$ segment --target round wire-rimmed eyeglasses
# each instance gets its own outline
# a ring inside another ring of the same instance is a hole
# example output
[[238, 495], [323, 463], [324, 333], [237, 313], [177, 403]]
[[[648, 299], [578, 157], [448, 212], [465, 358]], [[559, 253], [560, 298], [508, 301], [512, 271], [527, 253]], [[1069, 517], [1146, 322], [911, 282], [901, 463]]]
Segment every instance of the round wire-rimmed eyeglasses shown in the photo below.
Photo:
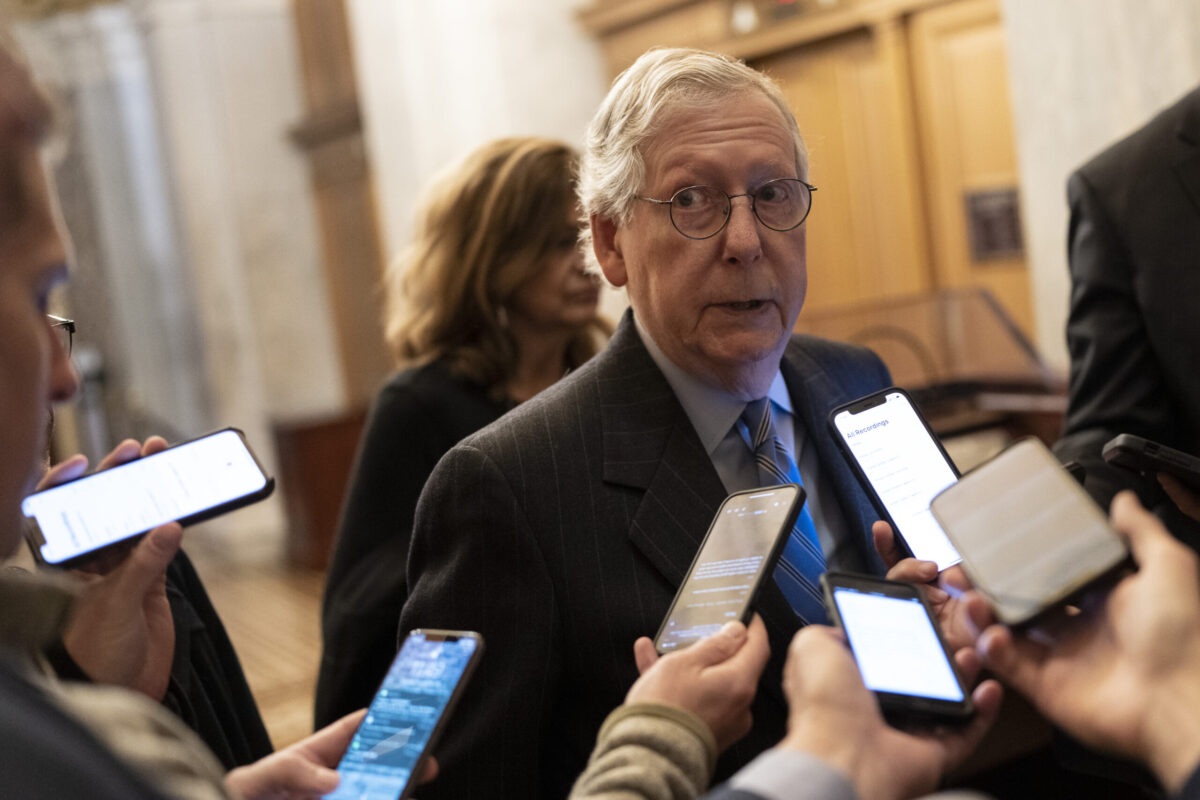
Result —
[[672, 224], [678, 232], [690, 239], [707, 239], [719, 233], [728, 223], [732, 210], [732, 199], [747, 196], [754, 216], [768, 229], [783, 232], [793, 230], [804, 222], [811, 210], [812, 194], [818, 188], [798, 179], [782, 178], [768, 181], [752, 192], [731, 195], [715, 187], [704, 185], [687, 186], [678, 190], [667, 200], [638, 195], [636, 199], [667, 206]]

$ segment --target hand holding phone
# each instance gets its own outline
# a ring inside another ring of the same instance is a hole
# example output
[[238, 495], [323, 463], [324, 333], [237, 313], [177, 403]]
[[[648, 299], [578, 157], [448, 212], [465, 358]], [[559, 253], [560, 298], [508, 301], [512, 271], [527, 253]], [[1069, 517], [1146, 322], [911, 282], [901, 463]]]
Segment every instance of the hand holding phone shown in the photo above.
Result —
[[265, 472], [239, 430], [225, 429], [110, 468], [101, 470], [81, 478], [34, 493], [23, 500], [22, 509], [27, 518], [28, 537], [39, 561], [62, 566], [77, 566], [166, 522], [177, 521], [186, 526], [263, 499], [273, 491], [274, 481]]
[[930, 512], [930, 500], [958, 479], [957, 468], [907, 393], [895, 386], [843, 405], [833, 410], [829, 418], [835, 439], [883, 519], [889, 522], [893, 531], [910, 555], [918, 559], [937, 562], [939, 572], [959, 562], [960, 556]]
[[887, 725], [871, 692], [865, 688], [843, 635], [825, 626], [813, 625], [801, 629], [790, 646], [784, 673], [784, 685], [789, 706], [788, 732], [778, 747], [814, 756], [848, 777], [860, 797], [922, 796], [935, 790], [940, 778], [958, 765], [975, 750], [998, 712], [1003, 692], [997, 680], [982, 681], [971, 696], [977, 712], [967, 724], [936, 724], [907, 730]]
[[761, 584], [771, 573], [804, 502], [804, 490], [794, 483], [733, 493], [722, 503], [654, 640], [655, 649], [663, 654], [677, 650], [718, 631], [728, 621], [749, 622], [752, 603]]
[[408, 796], [423, 771], [423, 765], [429, 756], [482, 653], [483, 641], [479, 634], [467, 631], [427, 630], [413, 630], [405, 640], [338, 767], [342, 779], [336, 791], [325, 796], [327, 800], [396, 800]]
[[843, 631], [866, 687], [874, 692], [884, 716], [891, 722], [904, 723], [925, 721], [962, 722], [974, 715], [974, 707], [968, 690], [939, 631], [931, 610], [916, 585], [845, 573], [827, 572], [821, 582], [829, 615]]
[[761, 617], [754, 615], [748, 626], [727, 625], [713, 635], [661, 658], [656, 657], [650, 640], [644, 636], [635, 642], [634, 651], [641, 675], [626, 695], [626, 704], [649, 703], [674, 707], [693, 713], [705, 723], [714, 734], [719, 752], [744, 736], [752, 726], [751, 706], [761, 674], [771, 654], [767, 632]]
[[1128, 548], [1109, 526], [1104, 514], [1045, 446], [1035, 439], [1023, 439], [981, 465], [933, 499], [931, 509], [963, 557], [963, 566], [975, 587], [985, 596], [999, 620], [1009, 625], [1023, 625], [1045, 611], [1068, 601], [1075, 594], [1128, 561]]

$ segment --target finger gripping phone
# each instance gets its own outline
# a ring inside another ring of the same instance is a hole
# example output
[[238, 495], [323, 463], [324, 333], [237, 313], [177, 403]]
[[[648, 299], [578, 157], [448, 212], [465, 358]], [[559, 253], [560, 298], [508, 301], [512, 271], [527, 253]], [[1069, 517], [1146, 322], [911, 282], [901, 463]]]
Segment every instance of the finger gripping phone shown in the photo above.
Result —
[[719, 508], [654, 640], [654, 645], [660, 654], [673, 652], [714, 633], [729, 621], [748, 622], [752, 603], [760, 585], [771, 573], [804, 502], [805, 491], [795, 483], [731, 493]]
[[170, 447], [163, 451], [32, 494], [22, 502], [28, 536], [36, 556], [45, 563], [69, 567], [85, 562], [105, 549], [145, 533], [172, 520], [187, 525], [205, 520], [263, 499], [271, 494], [274, 484], [246, 442], [241, 430], [228, 428]]
[[959, 562], [959, 554], [930, 512], [930, 501], [941, 491], [959, 479], [957, 468], [907, 393], [895, 386], [834, 408], [829, 418], [835, 439], [881, 516], [889, 522], [902, 548], [915, 558], [937, 562], [939, 572]]
[[941, 635], [930, 608], [916, 585], [845, 573], [829, 572], [822, 576], [821, 583], [829, 616], [843, 630], [866, 687], [874, 693], [884, 716], [891, 724], [904, 726], [929, 722], [962, 722], [971, 718], [975, 710], [969, 692]]
[[341, 778], [338, 788], [325, 796], [326, 800], [393, 800], [408, 797], [421, 773], [422, 766], [434, 746], [483, 651], [483, 638], [476, 632], [417, 629], [407, 636], [337, 768]]
[[1128, 433], [1118, 435], [1104, 445], [1102, 452], [1103, 459], [1108, 463], [1138, 472], [1166, 472], [1194, 491], [1200, 492], [1200, 459], [1183, 452], [1159, 443]]
[[985, 596], [999, 620], [1009, 625], [1027, 625], [1044, 612], [1065, 603], [1087, 587], [1128, 563], [1128, 548], [1108, 523], [1104, 513], [1039, 440], [1022, 439], [972, 471], [933, 500], [932, 511], [963, 556], [962, 565], [975, 587]]

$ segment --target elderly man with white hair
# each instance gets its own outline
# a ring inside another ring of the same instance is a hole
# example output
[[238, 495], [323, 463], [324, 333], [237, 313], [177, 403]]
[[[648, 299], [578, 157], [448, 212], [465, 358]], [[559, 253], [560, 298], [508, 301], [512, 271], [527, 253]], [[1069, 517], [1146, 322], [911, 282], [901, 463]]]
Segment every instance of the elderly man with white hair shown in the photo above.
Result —
[[443, 777], [422, 791], [423, 797], [563, 797], [584, 766], [602, 720], [622, 701], [638, 674], [630, 643], [656, 631], [720, 502], [732, 491], [778, 482], [761, 476], [755, 454], [768, 450], [779, 471], [807, 489], [807, 507], [756, 607], [766, 627], [750, 626], [747, 659], [766, 661], [767, 638], [773, 652], [749, 715], [709, 720], [721, 746], [738, 737], [716, 767], [717, 777], [726, 776], [783, 737], [787, 710], [779, 682], [787, 644], [800, 625], [825, 620], [815, 581], [826, 568], [883, 573], [870, 536], [876, 514], [826, 432], [826, 415], [837, 405], [889, 385], [882, 361], [865, 349], [791, 333], [806, 294], [805, 227], [815, 188], [808, 183], [806, 151], [796, 122], [776, 83], [737, 60], [709, 53], [676, 49], [649, 51], [617, 79], [590, 126], [579, 189], [595, 260], [610, 283], [627, 287], [631, 307], [605, 351], [552, 388], [451, 449], [432, 475], [419, 502], [408, 566], [409, 595], [400, 630], [432, 625], [481, 631], [489, 648], [438, 753]]

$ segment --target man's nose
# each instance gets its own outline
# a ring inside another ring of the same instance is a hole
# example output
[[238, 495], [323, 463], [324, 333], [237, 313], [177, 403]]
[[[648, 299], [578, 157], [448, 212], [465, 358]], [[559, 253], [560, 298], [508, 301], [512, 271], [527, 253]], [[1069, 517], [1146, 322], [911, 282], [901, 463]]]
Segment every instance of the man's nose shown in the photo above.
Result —
[[50, 400], [53, 404], [68, 401], [78, 390], [80, 382], [79, 374], [64, 344], [58, 335], [51, 335], [52, 346], [50, 382], [49, 381]]
[[725, 231], [725, 260], [731, 264], [750, 265], [762, 256], [762, 247], [760, 223], [753, 210], [751, 197], [739, 196], [730, 199], [731, 206], [730, 215]]

